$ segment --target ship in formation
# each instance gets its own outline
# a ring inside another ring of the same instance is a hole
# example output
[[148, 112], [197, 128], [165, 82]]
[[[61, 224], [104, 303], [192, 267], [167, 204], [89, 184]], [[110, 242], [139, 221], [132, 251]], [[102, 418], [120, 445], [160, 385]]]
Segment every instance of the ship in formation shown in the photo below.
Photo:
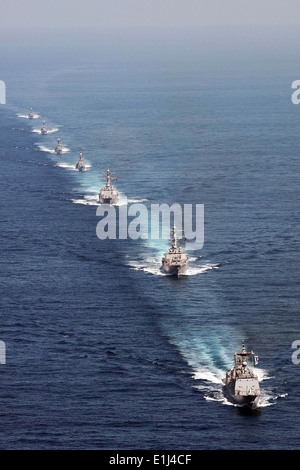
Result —
[[43, 121], [43, 124], [41, 128], [41, 134], [46, 135], [48, 132], [45, 121]]
[[[222, 380], [225, 390], [233, 402], [241, 406], [247, 406], [253, 409], [257, 409], [261, 394], [258, 378], [248, 365], [247, 358], [250, 356], [254, 357], [253, 351], [248, 352], [243, 341], [241, 352], [234, 352], [234, 365], [232, 369], [228, 369], [226, 373], [226, 377]], [[166, 274], [178, 276], [186, 274], [188, 264], [188, 254], [178, 245], [178, 239], [175, 224], [171, 230], [172, 236], [172, 241], [171, 246], [162, 258], [162, 266], [163, 270]], [[119, 199], [118, 191], [112, 184], [113, 179], [111, 170], [107, 168], [106, 175], [106, 185], [100, 189], [99, 196], [99, 203], [104, 204], [116, 204]], [[79, 172], [85, 170], [85, 163], [81, 152], [79, 158], [75, 167]], [[63, 149], [59, 138], [55, 150], [55, 154], [63, 154]], [[44, 120], [40, 133], [47, 135], [48, 131]], [[34, 119], [35, 115], [31, 107], [28, 116], [29, 119]]]
[[178, 245], [178, 241], [176, 229], [175, 224], [171, 230], [172, 238], [172, 243], [169, 251], [165, 253], [162, 259], [162, 267], [165, 273], [171, 275], [179, 276], [185, 274], [188, 266], [188, 256], [186, 252]]
[[241, 406], [247, 406], [252, 409], [256, 409], [258, 405], [261, 393], [259, 385], [258, 378], [250, 368], [246, 359], [250, 356], [254, 357], [253, 351], [247, 352], [244, 341], [242, 343], [242, 350], [239, 352], [234, 352], [234, 368], [227, 370], [226, 377], [222, 379], [225, 387], [225, 391], [229, 394], [230, 400]]
[[82, 153], [80, 153], [79, 158], [76, 164], [75, 168], [79, 171], [84, 171], [85, 169], [85, 163], [83, 158]]
[[110, 204], [112, 205], [117, 204], [119, 197], [118, 190], [111, 183], [113, 179], [115, 179], [116, 178], [112, 177], [112, 173], [109, 168], [108, 170], [107, 168], [106, 175], [106, 182], [105, 186], [100, 189], [99, 196], [99, 202], [102, 204]]
[[55, 153], [60, 155], [64, 152], [63, 151], [62, 145], [60, 139], [58, 139], [57, 144], [54, 151], [55, 151]]

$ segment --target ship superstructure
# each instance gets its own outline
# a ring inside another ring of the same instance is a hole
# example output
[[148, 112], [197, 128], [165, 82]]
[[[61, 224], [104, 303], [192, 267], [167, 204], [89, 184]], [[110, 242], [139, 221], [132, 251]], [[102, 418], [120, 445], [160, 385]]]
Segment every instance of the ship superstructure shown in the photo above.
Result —
[[55, 148], [55, 153], [58, 154], [62, 154], [63, 152], [62, 144], [61, 143], [60, 139], [58, 139], [57, 144]]
[[41, 134], [45, 135], [45, 134], [49, 133], [48, 132], [45, 121], [43, 121], [43, 124], [41, 128]]
[[239, 352], [234, 352], [234, 367], [230, 370], [227, 371], [225, 379], [223, 379], [226, 389], [234, 402], [240, 405], [246, 405], [253, 409], [255, 409], [258, 405], [260, 394], [260, 390], [258, 378], [248, 366], [247, 359], [250, 356], [254, 356], [253, 351], [247, 352], [243, 340], [242, 345], [242, 350]]
[[76, 164], [75, 168], [79, 171], [84, 171], [85, 169], [85, 163], [83, 158], [82, 153], [80, 153], [79, 158]]
[[118, 191], [112, 184], [112, 173], [109, 168], [108, 168], [106, 172], [106, 183], [104, 187], [102, 187], [99, 193], [99, 202], [103, 204], [115, 204], [118, 202], [119, 196]]
[[171, 232], [172, 234], [172, 244], [167, 253], [165, 253], [162, 259], [162, 266], [164, 271], [168, 274], [180, 276], [185, 274], [187, 269], [188, 263], [188, 256], [178, 244], [177, 234], [175, 224]]

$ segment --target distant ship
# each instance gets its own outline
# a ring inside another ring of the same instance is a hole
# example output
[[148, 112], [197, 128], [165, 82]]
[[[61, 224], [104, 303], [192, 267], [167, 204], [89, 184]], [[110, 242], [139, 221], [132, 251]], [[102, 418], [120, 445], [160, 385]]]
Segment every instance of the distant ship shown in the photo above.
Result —
[[111, 184], [112, 176], [111, 177], [112, 174], [109, 168], [106, 172], [106, 185], [102, 188], [101, 189], [99, 195], [99, 202], [103, 204], [116, 204], [118, 201], [119, 197], [117, 189]]
[[30, 109], [30, 113], [29, 111], [28, 118], [30, 119], [34, 119], [34, 113], [31, 107]]
[[248, 366], [246, 357], [254, 355], [253, 351], [247, 352], [243, 340], [242, 345], [242, 352], [234, 352], [234, 358], [235, 364], [233, 369], [227, 371], [225, 379], [222, 379], [229, 394], [232, 400], [236, 403], [243, 406], [248, 406], [252, 409], [257, 408], [261, 393], [257, 376], [253, 372]]
[[162, 266], [164, 271], [168, 274], [180, 276], [185, 274], [188, 266], [188, 255], [183, 251], [181, 247], [178, 246], [178, 240], [176, 232], [176, 227], [174, 226], [172, 230], [172, 244], [167, 253], [165, 253], [162, 259]]
[[80, 153], [79, 158], [76, 164], [75, 168], [79, 171], [84, 171], [85, 169], [85, 163], [83, 158], [82, 153]]
[[63, 148], [62, 150], [62, 146], [60, 142], [60, 139], [58, 139], [57, 144], [55, 148], [55, 153], [58, 154], [62, 154]]
[[41, 134], [45, 134], [44, 135], [48, 133], [48, 131], [44, 120], [43, 123], [41, 130]]

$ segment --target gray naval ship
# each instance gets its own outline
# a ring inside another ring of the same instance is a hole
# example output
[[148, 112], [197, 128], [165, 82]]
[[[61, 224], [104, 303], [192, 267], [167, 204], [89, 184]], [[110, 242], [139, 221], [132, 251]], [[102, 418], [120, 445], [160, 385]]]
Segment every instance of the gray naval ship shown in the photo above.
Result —
[[234, 358], [235, 364], [233, 369], [227, 371], [225, 379], [222, 379], [228, 393], [229, 393], [230, 397], [236, 404], [249, 407], [253, 409], [257, 408], [261, 393], [257, 376], [253, 372], [248, 366], [247, 361], [247, 357], [254, 355], [253, 351], [247, 352], [243, 340], [242, 345], [242, 352], [234, 352]]
[[30, 109], [30, 113], [29, 111], [28, 118], [30, 119], [34, 119], [34, 113], [31, 107]]
[[57, 144], [54, 151], [55, 151], [56, 154], [62, 154], [63, 151], [62, 146], [60, 140], [61, 139], [58, 139]]
[[178, 241], [175, 224], [171, 232], [172, 234], [172, 244], [167, 253], [165, 253], [162, 259], [162, 265], [163, 269], [167, 274], [180, 276], [185, 274], [188, 266], [188, 256], [182, 249], [178, 244]]
[[41, 128], [41, 134], [45, 135], [45, 134], [49, 133], [48, 132], [45, 121], [43, 121], [43, 124]]
[[85, 169], [85, 163], [83, 158], [82, 153], [80, 153], [79, 158], [76, 164], [75, 168], [79, 171], [84, 171]]
[[112, 175], [111, 171], [107, 168], [106, 175], [106, 182], [105, 186], [101, 188], [99, 195], [99, 202], [103, 204], [112, 204], [112, 205], [117, 203], [119, 198], [118, 190], [111, 184], [112, 176], [110, 175]]

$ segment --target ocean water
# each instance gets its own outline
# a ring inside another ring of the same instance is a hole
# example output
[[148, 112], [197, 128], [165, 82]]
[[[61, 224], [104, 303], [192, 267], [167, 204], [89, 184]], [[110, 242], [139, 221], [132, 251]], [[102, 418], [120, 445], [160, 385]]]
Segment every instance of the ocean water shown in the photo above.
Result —
[[[268, 41], [252, 45], [251, 40], [233, 48], [231, 39], [178, 46], [165, 42], [162, 48], [158, 42], [98, 41], [92, 38], [62, 41], [52, 32], [42, 48], [33, 37], [0, 49], [2, 79], [7, 85], [7, 104], [0, 107], [1, 209], [1, 339], [6, 345], [6, 364], [0, 365], [0, 448], [5, 449], [290, 449], [300, 448], [299, 367], [292, 363], [292, 341], [300, 339], [299, 316], [299, 108], [291, 103], [291, 84], [297, 77], [296, 52], [286, 45], [272, 50]], [[131, 202], [205, 204], [205, 240], [203, 248], [189, 253], [191, 259], [188, 274], [179, 280], [162, 275], [159, 269], [161, 256], [167, 247], [166, 241], [134, 240], [99, 240], [96, 235], [96, 199], [108, 164], [118, 177], [117, 188]], [[260, 409], [253, 414], [231, 404], [224, 395], [221, 380], [242, 340], [259, 356], [258, 373], [262, 394]], [[80, 151], [88, 163], [87, 172], [73, 171]], [[59, 137], [65, 149], [61, 157], [52, 152]], [[44, 119], [52, 132], [44, 137], [38, 132]], [[26, 119], [30, 106], [36, 114], [35, 120]]]

